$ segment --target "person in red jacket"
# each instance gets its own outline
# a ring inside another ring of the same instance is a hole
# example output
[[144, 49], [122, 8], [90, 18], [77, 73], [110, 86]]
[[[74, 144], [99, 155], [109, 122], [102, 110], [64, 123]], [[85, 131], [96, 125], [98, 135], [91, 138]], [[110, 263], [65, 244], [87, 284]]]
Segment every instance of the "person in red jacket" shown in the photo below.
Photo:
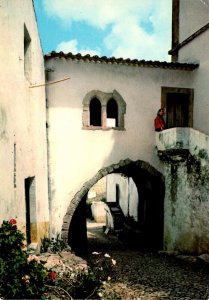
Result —
[[158, 132], [163, 130], [167, 127], [166, 126], [163, 116], [165, 115], [165, 110], [164, 108], [160, 108], [157, 113], [157, 115], [154, 121], [155, 132], [156, 131]]

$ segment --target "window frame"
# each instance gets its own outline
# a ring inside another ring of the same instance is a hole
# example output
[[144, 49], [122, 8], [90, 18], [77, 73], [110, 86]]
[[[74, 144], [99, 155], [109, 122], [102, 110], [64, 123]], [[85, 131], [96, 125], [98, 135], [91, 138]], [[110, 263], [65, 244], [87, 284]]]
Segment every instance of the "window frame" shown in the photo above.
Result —
[[[95, 90], [93, 90], [86, 94], [86, 95], [83, 100], [83, 119], [82, 117], [83, 125], [82, 129], [95, 130], [107, 130], [111, 129], [118, 130], [125, 130], [124, 125], [124, 116], [126, 112], [126, 104], [124, 100], [119, 93], [115, 90], [111, 93], [106, 93], [101, 91]], [[98, 99], [100, 101], [101, 105], [101, 126], [96, 126], [90, 125], [90, 103], [93, 98], [94, 100], [94, 98]], [[107, 104], [109, 100], [111, 100], [112, 99], [116, 102], [118, 110], [117, 121], [117, 125], [119, 126], [112, 127], [108, 127], [107, 124]]]

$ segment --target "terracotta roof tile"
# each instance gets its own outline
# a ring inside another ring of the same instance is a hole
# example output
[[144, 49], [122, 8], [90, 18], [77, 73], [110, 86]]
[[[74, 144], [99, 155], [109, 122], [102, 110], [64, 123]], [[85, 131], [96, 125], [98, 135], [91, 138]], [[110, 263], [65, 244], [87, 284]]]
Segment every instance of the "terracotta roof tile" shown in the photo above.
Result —
[[109, 58], [105, 56], [100, 57], [96, 55], [94, 56], [90, 56], [89, 54], [85, 55], [81, 55], [80, 53], [76, 54], [72, 54], [70, 51], [69, 53], [57, 52], [54, 51], [44, 56], [46, 61], [55, 58], [61, 58], [86, 61], [99, 62], [117, 64], [129, 65], [133, 66], [144, 67], [161, 68], [166, 69], [171, 69], [186, 70], [191, 71], [199, 67], [199, 65], [194, 63], [187, 63], [169, 62], [163, 61], [165, 62], [147, 60], [149, 61], [135, 59], [131, 60], [130, 58], [125, 59], [112, 57]]

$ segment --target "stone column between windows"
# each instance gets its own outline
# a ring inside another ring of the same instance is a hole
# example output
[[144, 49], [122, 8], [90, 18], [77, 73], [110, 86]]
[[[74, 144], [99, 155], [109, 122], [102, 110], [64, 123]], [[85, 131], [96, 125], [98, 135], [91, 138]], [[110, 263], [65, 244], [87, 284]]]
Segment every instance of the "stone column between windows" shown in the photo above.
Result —
[[102, 121], [101, 119], [102, 123], [102, 128], [106, 128], [107, 126], [106, 118], [107, 119], [106, 105], [102, 105], [102, 110], [101, 114], [103, 115], [101, 115]]
[[83, 113], [83, 127], [87, 127], [90, 126], [90, 119], [89, 106], [84, 106]]

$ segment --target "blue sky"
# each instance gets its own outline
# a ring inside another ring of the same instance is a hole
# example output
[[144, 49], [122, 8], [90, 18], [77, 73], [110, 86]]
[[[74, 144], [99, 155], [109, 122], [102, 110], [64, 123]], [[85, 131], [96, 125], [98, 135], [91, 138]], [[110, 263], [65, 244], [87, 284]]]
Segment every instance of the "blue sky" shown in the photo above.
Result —
[[171, 49], [171, 12], [172, 0], [72, 0], [34, 0], [35, 7], [40, 35], [44, 54], [54, 51], [72, 52], [74, 54], [78, 53], [110, 57], [152, 60], [171, 61], [167, 51]]

